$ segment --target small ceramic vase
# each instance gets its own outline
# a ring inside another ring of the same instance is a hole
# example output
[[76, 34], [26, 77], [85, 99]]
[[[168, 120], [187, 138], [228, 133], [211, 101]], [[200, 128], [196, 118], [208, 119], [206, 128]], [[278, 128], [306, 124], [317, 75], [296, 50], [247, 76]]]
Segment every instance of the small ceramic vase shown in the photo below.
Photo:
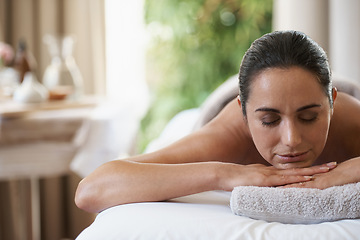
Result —
[[42, 84], [38, 82], [34, 74], [30, 72], [27, 72], [24, 77], [24, 79], [20, 86], [16, 89], [13, 95], [13, 99], [18, 102], [27, 103], [37, 103], [45, 101], [48, 99], [48, 91]]

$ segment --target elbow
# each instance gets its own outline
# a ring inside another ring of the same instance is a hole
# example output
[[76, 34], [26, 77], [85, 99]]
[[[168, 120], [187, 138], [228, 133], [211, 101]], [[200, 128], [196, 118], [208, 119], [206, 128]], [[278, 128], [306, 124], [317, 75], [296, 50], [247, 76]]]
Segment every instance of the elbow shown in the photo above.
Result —
[[85, 211], [90, 212], [97, 213], [102, 211], [110, 207], [122, 204], [127, 202], [121, 197], [125, 194], [121, 194], [119, 192], [123, 193], [123, 191], [119, 190], [121, 184], [114, 184], [116, 181], [117, 183], [122, 182], [121, 174], [116, 170], [118, 165], [122, 163], [120, 161], [108, 162], [101, 166], [88, 176], [81, 180], [78, 186], [76, 191], [74, 200], [77, 207]]
[[91, 186], [91, 184], [87, 182], [86, 178], [82, 180], [81, 180], [77, 187], [74, 200], [77, 207], [85, 211], [90, 212], [96, 213], [102, 211], [95, 206], [97, 206], [96, 201], [96, 193], [93, 193], [97, 190], [95, 188]]

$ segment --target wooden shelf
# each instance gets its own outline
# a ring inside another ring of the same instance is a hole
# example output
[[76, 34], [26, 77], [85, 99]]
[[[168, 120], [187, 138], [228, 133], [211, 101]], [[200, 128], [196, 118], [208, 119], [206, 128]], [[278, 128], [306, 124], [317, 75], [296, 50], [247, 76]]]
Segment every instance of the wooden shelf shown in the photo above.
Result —
[[78, 100], [58, 100], [48, 101], [40, 103], [19, 103], [14, 101], [10, 99], [5, 100], [0, 100], [0, 118], [12, 118], [21, 117], [27, 114], [30, 114], [38, 111], [57, 110], [75, 108], [95, 107], [99, 102], [99, 98], [94, 96], [86, 96]]

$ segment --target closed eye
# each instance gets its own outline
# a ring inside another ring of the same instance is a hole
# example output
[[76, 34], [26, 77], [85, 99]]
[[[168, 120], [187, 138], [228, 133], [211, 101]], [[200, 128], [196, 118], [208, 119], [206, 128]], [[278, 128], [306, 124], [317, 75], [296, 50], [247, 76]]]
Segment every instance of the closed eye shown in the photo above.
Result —
[[275, 120], [277, 121], [267, 122], [262, 122], [263, 127], [264, 126], [267, 126], [268, 127], [277, 125], [279, 120]]
[[262, 119], [261, 117], [261, 122], [263, 126], [267, 126], [268, 127], [270, 126], [274, 126], [278, 124], [279, 123], [281, 118], [276, 114], [269, 114], [265, 115]]
[[316, 121], [317, 119], [317, 117], [313, 117], [315, 118], [308, 119], [304, 118], [300, 118], [301, 121], [305, 123], [311, 123]]
[[317, 120], [318, 118], [318, 113], [314, 112], [305, 112], [299, 115], [299, 119], [303, 122], [307, 123], [311, 123]]

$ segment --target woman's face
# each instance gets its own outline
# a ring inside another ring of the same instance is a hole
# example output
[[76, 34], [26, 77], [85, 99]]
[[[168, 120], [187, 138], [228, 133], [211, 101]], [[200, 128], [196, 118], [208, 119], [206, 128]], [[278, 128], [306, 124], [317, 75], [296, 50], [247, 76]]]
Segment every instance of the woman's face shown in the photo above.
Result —
[[328, 98], [323, 91], [319, 82], [314, 74], [308, 71], [298, 67], [292, 67], [287, 69], [275, 68], [265, 70], [255, 77], [252, 83], [248, 102], [246, 106], [248, 126], [254, 142], [257, 149], [264, 159], [277, 168], [283, 169], [305, 167], [311, 166], [321, 153], [326, 143], [330, 121], [332, 114]]

